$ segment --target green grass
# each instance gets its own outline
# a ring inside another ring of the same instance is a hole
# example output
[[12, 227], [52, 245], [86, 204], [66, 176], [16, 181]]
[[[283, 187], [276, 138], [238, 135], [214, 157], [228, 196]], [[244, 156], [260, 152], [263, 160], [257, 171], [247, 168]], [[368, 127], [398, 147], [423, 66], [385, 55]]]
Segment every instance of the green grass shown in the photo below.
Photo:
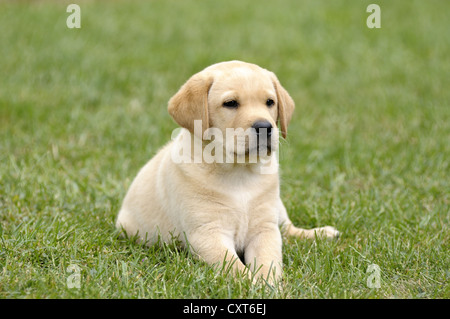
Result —
[[[1, 2], [0, 10], [0, 298], [401, 298], [449, 298], [450, 108], [450, 38], [449, 1], [377, 1], [381, 8], [382, 29], [369, 29], [365, 26], [367, 1], [182, 1], [81, 1], [82, 28], [74, 31], [65, 26], [67, 2]], [[296, 112], [280, 154], [282, 173], [282, 198], [294, 223], [303, 227], [333, 225], [343, 233], [339, 240], [310, 242], [290, 239], [284, 242], [284, 290], [263, 289], [218, 273], [173, 244], [147, 249], [118, 237], [113, 225], [123, 196], [139, 168], [169, 139], [176, 125], [167, 112], [167, 101], [189, 76], [212, 63], [232, 59], [254, 62], [275, 72], [296, 102]], [[381, 269], [381, 287], [369, 289], [367, 267], [376, 263]], [[68, 289], [69, 265], [76, 265], [80, 271], [80, 288]]]

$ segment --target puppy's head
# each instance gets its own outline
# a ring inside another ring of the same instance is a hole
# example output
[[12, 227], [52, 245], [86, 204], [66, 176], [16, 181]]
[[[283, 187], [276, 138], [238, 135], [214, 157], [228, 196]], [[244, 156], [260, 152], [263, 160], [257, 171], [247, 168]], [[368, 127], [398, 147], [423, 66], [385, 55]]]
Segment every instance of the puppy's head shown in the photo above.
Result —
[[[237, 155], [248, 154], [264, 147], [269, 152], [277, 148], [278, 140], [278, 123], [283, 137], [286, 137], [288, 126], [295, 106], [294, 102], [287, 92], [281, 85], [275, 74], [256, 65], [237, 61], [232, 61], [215, 64], [192, 76], [169, 101], [168, 111], [178, 124], [203, 139], [205, 131], [209, 128], [215, 128], [220, 130], [224, 137], [224, 147]], [[194, 130], [194, 120], [201, 120], [202, 128], [201, 133]]]

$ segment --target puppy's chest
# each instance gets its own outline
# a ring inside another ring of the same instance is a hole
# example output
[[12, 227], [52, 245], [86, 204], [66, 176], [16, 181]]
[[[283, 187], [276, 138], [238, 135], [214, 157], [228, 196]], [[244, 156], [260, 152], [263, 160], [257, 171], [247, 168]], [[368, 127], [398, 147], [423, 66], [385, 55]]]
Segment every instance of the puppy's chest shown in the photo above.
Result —
[[230, 236], [234, 243], [236, 250], [243, 250], [247, 243], [247, 239], [256, 231], [259, 229], [258, 225], [262, 222], [272, 219], [273, 211], [269, 208], [274, 200], [273, 196], [277, 193], [273, 191], [277, 184], [272, 183], [264, 176], [250, 174], [246, 175], [245, 173], [239, 174], [229, 175], [221, 180], [219, 188], [216, 188], [219, 196], [217, 198], [221, 204], [221, 208], [227, 208], [221, 211], [221, 225], [225, 233]]
[[[224, 226], [233, 238], [236, 250], [242, 251], [246, 245], [247, 240], [253, 229], [258, 228], [257, 224], [258, 224], [259, 217], [255, 216], [257, 209], [258, 203], [261, 199], [261, 193], [254, 189], [237, 188], [228, 194], [229, 203], [230, 210], [227, 217], [225, 217]], [[261, 212], [263, 215], [269, 212]]]
[[258, 195], [256, 192], [248, 189], [243, 188], [239, 188], [232, 190], [229, 195], [230, 201], [230, 202], [236, 209], [240, 214], [241, 215], [247, 215], [251, 213], [251, 209], [253, 202]]

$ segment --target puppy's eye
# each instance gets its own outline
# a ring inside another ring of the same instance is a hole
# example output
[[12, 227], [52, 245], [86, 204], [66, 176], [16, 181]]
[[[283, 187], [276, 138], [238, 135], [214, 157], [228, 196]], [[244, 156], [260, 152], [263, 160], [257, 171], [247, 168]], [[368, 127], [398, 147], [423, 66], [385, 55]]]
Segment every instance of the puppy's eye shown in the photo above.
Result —
[[229, 100], [231, 101], [227, 101], [223, 103], [223, 106], [229, 108], [237, 108], [238, 106], [238, 102], [235, 100]]
[[266, 104], [269, 108], [270, 107], [274, 105], [275, 103], [273, 99], [267, 99]]

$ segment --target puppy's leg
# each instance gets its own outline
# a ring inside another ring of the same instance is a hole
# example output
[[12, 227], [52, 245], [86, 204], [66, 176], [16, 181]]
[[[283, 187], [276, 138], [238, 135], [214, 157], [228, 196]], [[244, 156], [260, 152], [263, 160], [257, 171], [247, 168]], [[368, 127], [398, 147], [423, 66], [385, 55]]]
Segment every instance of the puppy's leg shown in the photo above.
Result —
[[282, 240], [278, 225], [272, 223], [268, 223], [264, 225], [258, 225], [258, 229], [250, 239], [245, 249], [245, 261], [252, 271], [256, 273], [256, 278], [261, 277], [271, 284], [278, 282], [281, 277], [282, 271]]
[[226, 271], [231, 270], [232, 275], [242, 275], [250, 277], [250, 273], [247, 267], [240, 260], [234, 247], [232, 239], [225, 235], [220, 233], [220, 230], [214, 231], [209, 230], [207, 231], [203, 231], [198, 229], [194, 232], [187, 235], [190, 250], [200, 259], [211, 265], [222, 267]]
[[293, 224], [290, 220], [287, 215], [286, 209], [284, 205], [280, 199], [279, 206], [279, 213], [280, 211], [279, 220], [279, 224], [281, 227], [283, 235], [307, 239], [315, 239], [316, 237], [323, 238], [338, 238], [340, 234], [334, 227], [329, 226], [321, 227], [310, 229], [304, 229], [296, 227]]

